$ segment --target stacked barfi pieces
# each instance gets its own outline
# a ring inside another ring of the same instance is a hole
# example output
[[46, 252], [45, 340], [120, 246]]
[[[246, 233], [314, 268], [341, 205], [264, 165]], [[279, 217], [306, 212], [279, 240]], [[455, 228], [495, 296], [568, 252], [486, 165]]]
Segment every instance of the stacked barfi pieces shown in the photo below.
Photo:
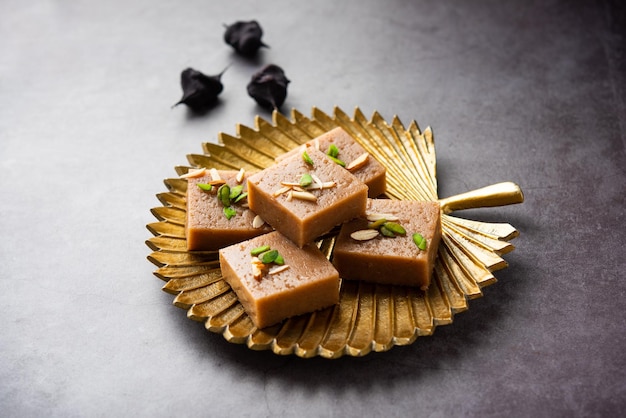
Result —
[[[384, 194], [386, 169], [341, 128], [337, 128], [276, 159], [276, 163], [262, 171], [248, 175], [242, 172], [217, 172], [218, 181], [210, 177], [216, 170], [210, 170], [208, 176], [189, 175], [187, 206], [187, 237], [189, 250], [218, 250], [223, 277], [228, 282], [256, 326], [262, 328], [275, 324], [286, 318], [318, 310], [339, 303], [340, 278], [390, 284], [415, 286], [425, 289], [429, 283], [440, 237], [440, 210], [437, 202], [400, 201], [374, 198]], [[331, 263], [314, 243], [338, 227], [339, 231]], [[234, 192], [227, 194], [220, 188], [202, 186], [224, 180]], [[234, 227], [231, 236], [227, 233], [229, 222]]]

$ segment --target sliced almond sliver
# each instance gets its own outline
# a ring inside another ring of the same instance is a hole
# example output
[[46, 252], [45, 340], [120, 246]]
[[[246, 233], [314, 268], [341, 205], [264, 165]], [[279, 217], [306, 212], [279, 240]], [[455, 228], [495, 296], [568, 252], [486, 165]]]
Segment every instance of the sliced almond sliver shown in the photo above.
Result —
[[180, 176], [180, 178], [194, 178], [199, 177], [205, 174], [206, 170], [206, 168], [202, 168], [198, 169], [190, 170], [188, 172]]
[[237, 184], [238, 183], [242, 183], [245, 174], [245, 170], [242, 168], [241, 167], [236, 177]]
[[252, 224], [253, 228], [257, 229], [262, 227], [265, 223], [265, 221], [258, 215], [256, 215], [253, 220]]
[[315, 202], [316, 200], [317, 202], [317, 197], [311, 193], [304, 191], [292, 191], [290, 192], [292, 196], [292, 197], [297, 199]]
[[364, 166], [367, 162], [369, 155], [367, 152], [362, 154], [346, 166], [346, 169], [350, 171], [356, 170]]
[[218, 170], [214, 168], [211, 168], [210, 170], [210, 174], [213, 181], [216, 181], [221, 180], [221, 176], [219, 174]]
[[332, 181], [328, 182], [323, 182], [320, 184], [313, 184], [306, 189], [310, 190], [318, 190], [331, 188], [336, 186], [336, 182]]
[[291, 187], [285, 186], [273, 192], [273, 196], [276, 197], [285, 193], [289, 192], [291, 189]]
[[365, 241], [370, 240], [378, 236], [379, 234], [380, 233], [376, 230], [369, 229], [365, 230], [359, 230], [354, 232], [350, 235], [354, 240], [361, 241]]
[[269, 275], [273, 275], [281, 272], [288, 269], [289, 267], [289, 265], [285, 264], [284, 265], [278, 266], [271, 268], [268, 272]]
[[293, 182], [281, 181], [281, 185], [287, 187], [299, 187], [300, 185], [300, 183], [298, 182]]
[[385, 213], [366, 213], [366, 219], [369, 221], [374, 222], [379, 220], [384, 219], [388, 221], [398, 221], [399, 219], [396, 215]]
[[311, 179], [312, 177], [313, 181], [320, 189], [323, 188], [323, 183], [320, 178], [316, 175], [315, 174], [311, 174]]

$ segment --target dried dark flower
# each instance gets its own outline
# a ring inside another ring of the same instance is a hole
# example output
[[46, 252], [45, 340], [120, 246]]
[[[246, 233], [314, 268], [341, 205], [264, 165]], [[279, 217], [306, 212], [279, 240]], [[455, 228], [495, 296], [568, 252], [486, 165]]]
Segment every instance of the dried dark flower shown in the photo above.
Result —
[[272, 109], [277, 109], [283, 104], [287, 95], [287, 86], [290, 81], [286, 77], [284, 71], [278, 65], [270, 64], [252, 76], [251, 80], [247, 87], [248, 94], [261, 106]]
[[181, 72], [181, 85], [183, 92], [182, 98], [174, 106], [181, 104], [185, 104], [195, 110], [199, 110], [208, 107], [216, 101], [218, 96], [223, 90], [223, 86], [221, 78], [225, 70], [218, 74], [213, 76], [208, 76], [192, 68], [188, 68]]
[[230, 25], [225, 25], [226, 29], [224, 36], [225, 42], [230, 45], [240, 54], [246, 56], [252, 56], [256, 54], [259, 48], [268, 46], [261, 41], [263, 33], [262, 29], [258, 22], [254, 20], [250, 21], [238, 21]]

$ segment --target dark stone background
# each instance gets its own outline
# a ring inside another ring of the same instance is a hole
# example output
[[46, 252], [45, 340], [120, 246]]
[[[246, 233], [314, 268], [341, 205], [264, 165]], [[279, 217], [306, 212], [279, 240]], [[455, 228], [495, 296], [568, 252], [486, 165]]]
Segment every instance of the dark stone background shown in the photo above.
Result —
[[[626, 407], [626, 294], [624, 244], [626, 105], [625, 6], [620, 1], [309, 1], [74, 1], [70, 2], [4, 0], [0, 5], [0, 266], [0, 416], [377, 416], [618, 416]], [[146, 260], [147, 223], [155, 221], [148, 209], [160, 205], [154, 195], [165, 190], [161, 180], [175, 175], [172, 167], [186, 163], [185, 154], [201, 152], [201, 142], [216, 141], [218, 132], [235, 133], [237, 123], [253, 126], [254, 116], [271, 117], [245, 94], [245, 85], [254, 71], [270, 61], [283, 67], [291, 81], [284, 109], [296, 108], [307, 115], [313, 105], [329, 113], [336, 105], [351, 113], [353, 107], [433, 128], [437, 146], [439, 191], [441, 198], [502, 181], [518, 182], [526, 196], [522, 205], [458, 212], [458, 216], [493, 222], [509, 222], [520, 231], [515, 251], [505, 256], [510, 267], [495, 274], [498, 280], [450, 324], [408, 346], [359, 358], [305, 360], [249, 350], [208, 332], [173, 305]], [[180, 98], [179, 73], [188, 65], [213, 75], [229, 65], [218, 105], [202, 116], [172, 105]], [[222, 42], [223, 24], [255, 18], [262, 23], [268, 48], [252, 60], [239, 58]]]

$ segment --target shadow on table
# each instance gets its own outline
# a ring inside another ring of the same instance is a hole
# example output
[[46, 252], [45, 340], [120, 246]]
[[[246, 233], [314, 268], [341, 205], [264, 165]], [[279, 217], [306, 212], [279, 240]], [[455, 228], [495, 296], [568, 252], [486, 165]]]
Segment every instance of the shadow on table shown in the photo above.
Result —
[[[272, 380], [286, 386], [303, 386], [309, 390], [322, 387], [339, 391], [346, 390], [366, 391], [381, 386], [398, 385], [404, 381], [414, 383], [429, 376], [448, 373], [455, 370], [482, 370], [485, 363], [496, 361], [492, 357], [506, 355], [498, 352], [501, 340], [507, 338], [507, 334], [515, 332], [516, 328], [526, 326], [526, 322], [517, 324], [508, 314], [512, 311], [523, 310], [523, 305], [532, 289], [529, 271], [533, 267], [525, 264], [532, 258], [516, 251], [504, 256], [510, 267], [494, 273], [499, 282], [483, 289], [484, 297], [469, 301], [469, 310], [455, 314], [453, 324], [437, 327], [432, 336], [420, 337], [410, 346], [396, 346], [385, 352], [379, 353], [373, 352], [361, 358], [346, 356], [333, 360], [320, 358], [302, 359], [295, 356], [280, 356], [269, 351], [252, 351], [244, 345], [228, 343], [221, 335], [208, 332], [200, 325], [184, 319], [197, 328], [188, 344], [197, 345], [193, 350], [203, 351], [215, 361], [224, 362], [235, 374], [240, 373], [248, 377], [266, 379], [271, 376]], [[523, 231], [529, 225], [521, 225], [521, 219], [510, 219], [511, 223]]]

